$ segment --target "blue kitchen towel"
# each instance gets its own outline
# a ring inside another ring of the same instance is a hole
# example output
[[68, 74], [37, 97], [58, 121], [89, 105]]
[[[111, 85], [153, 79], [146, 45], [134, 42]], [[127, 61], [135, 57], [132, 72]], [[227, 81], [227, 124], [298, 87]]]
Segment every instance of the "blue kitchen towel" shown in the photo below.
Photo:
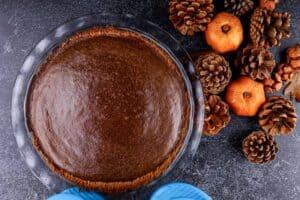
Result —
[[[162, 186], [156, 192], [154, 192], [150, 199], [151, 200], [212, 200], [212, 198], [210, 197], [204, 192], [198, 188], [186, 183], [173, 183]], [[75, 188], [72, 188], [68, 189], [61, 193], [48, 198], [48, 200], [104, 200], [105, 198], [99, 194], [94, 192], [89, 192], [81, 191], [77, 188], [73, 187]]]
[[81, 191], [77, 188], [73, 187], [74, 188], [70, 188], [59, 194], [53, 196], [47, 199], [50, 200], [104, 200], [104, 197], [99, 194], [95, 192], [91, 192]]
[[204, 192], [198, 188], [186, 183], [170, 183], [172, 184], [168, 184], [161, 187], [152, 195], [150, 200], [212, 200], [212, 198], [210, 197]]

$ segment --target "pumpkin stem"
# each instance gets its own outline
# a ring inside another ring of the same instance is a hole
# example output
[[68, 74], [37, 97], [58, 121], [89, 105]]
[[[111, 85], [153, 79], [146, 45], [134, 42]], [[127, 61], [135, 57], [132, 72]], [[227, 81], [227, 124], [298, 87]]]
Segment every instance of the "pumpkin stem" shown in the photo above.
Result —
[[251, 97], [251, 93], [247, 92], [244, 92], [243, 95], [244, 98], [250, 98]]
[[224, 33], [228, 33], [231, 29], [230, 25], [226, 24], [221, 27], [221, 28]]

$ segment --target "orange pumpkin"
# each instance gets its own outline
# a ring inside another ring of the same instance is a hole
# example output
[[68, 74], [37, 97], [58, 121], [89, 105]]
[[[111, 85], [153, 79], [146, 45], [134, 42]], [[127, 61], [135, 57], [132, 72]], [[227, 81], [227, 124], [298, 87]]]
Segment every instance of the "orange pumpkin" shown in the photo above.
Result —
[[220, 53], [224, 53], [236, 50], [239, 47], [243, 40], [243, 28], [239, 18], [232, 14], [224, 12], [221, 12], [215, 16], [211, 23], [209, 23], [205, 32], [205, 35], [207, 43], [216, 51]]
[[264, 88], [263, 84], [255, 81], [250, 78], [246, 77], [243, 76], [238, 79], [233, 81], [228, 85], [225, 98], [227, 103], [235, 114], [241, 116], [255, 116], [261, 106], [266, 100], [265, 95]]

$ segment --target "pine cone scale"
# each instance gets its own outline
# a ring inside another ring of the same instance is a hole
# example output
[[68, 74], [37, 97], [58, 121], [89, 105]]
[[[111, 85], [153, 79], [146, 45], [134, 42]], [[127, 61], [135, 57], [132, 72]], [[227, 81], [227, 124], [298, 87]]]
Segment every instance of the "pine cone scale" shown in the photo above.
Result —
[[287, 49], [286, 55], [287, 57], [287, 63], [291, 66], [293, 70], [300, 70], [300, 44], [298, 44], [294, 46]]

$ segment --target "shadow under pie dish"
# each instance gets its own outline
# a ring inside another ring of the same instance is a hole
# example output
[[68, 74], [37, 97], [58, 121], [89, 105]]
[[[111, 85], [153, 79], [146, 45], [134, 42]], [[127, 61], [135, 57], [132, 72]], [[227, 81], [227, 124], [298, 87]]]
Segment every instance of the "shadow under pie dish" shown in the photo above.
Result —
[[26, 109], [27, 125], [32, 137], [32, 141], [34, 146], [48, 166], [56, 173], [78, 186], [110, 193], [115, 193], [137, 188], [147, 184], [161, 175], [167, 170], [177, 157], [181, 150], [189, 129], [193, 114], [191, 98], [184, 77], [169, 54], [154, 42], [138, 33], [132, 31], [111, 27], [94, 27], [76, 33], [63, 42], [60, 46], [52, 51], [42, 63], [32, 80], [27, 94]]

